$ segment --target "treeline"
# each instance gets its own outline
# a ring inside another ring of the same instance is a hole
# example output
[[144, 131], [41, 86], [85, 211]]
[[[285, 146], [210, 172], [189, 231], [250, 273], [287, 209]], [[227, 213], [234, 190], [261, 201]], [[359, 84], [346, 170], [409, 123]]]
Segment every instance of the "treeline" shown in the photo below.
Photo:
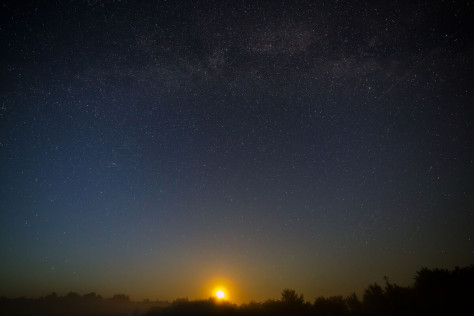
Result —
[[422, 269], [416, 273], [414, 286], [404, 287], [390, 283], [387, 277], [383, 286], [376, 283], [369, 285], [365, 290], [360, 300], [355, 293], [347, 297], [340, 296], [324, 297], [318, 297], [312, 302], [305, 301], [304, 296], [291, 289], [283, 289], [280, 300], [268, 300], [262, 303], [253, 302], [239, 306], [228, 303], [217, 304], [213, 299], [198, 301], [177, 300], [167, 307], [152, 309], [147, 316], [172, 315], [242, 315], [246, 316], [269, 315], [299, 315], [332, 316], [418, 315], [474, 315], [474, 265], [464, 268], [456, 268], [452, 271], [440, 269]]
[[34, 299], [30, 299], [22, 297], [12, 299], [4, 297], [0, 297], [0, 315], [14, 315], [35, 316], [39, 315], [50, 316], [82, 315], [87, 316], [100, 316], [131, 315], [144, 315], [155, 306], [155, 308], [169, 305], [169, 302], [153, 301], [146, 300], [139, 302], [133, 302], [126, 294], [117, 294], [110, 298], [105, 298], [93, 292], [81, 296], [73, 291], [64, 296], [59, 296], [55, 293], [42, 297]]
[[146, 301], [140, 302], [131, 302], [126, 294], [116, 295], [109, 299], [104, 299], [94, 293], [87, 294], [83, 296], [73, 293], [60, 297], [54, 294], [38, 299], [28, 299], [22, 298], [14, 299], [0, 298], [0, 315], [144, 315], [149, 316], [172, 315], [242, 315], [246, 316], [259, 315], [310, 315], [321, 316], [332, 315], [336, 316], [409, 315], [474, 315], [474, 265], [463, 268], [456, 268], [452, 271], [440, 269], [422, 269], [416, 273], [413, 286], [403, 287], [392, 283], [386, 278], [383, 286], [376, 283], [370, 284], [365, 290], [361, 298], [354, 294], [347, 297], [340, 296], [324, 297], [319, 297], [312, 301], [306, 301], [303, 295], [291, 289], [284, 289], [281, 294], [281, 298], [277, 300], [268, 300], [264, 302], [252, 302], [238, 306], [228, 302], [219, 302], [214, 299], [200, 300], [177, 299], [171, 303]]

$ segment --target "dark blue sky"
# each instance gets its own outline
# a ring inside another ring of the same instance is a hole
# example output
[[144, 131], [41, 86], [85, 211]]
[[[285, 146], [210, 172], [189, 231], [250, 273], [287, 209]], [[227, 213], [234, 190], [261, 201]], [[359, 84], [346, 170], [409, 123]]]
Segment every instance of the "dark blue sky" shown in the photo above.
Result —
[[0, 14], [0, 96], [0, 296], [43, 295], [53, 291], [97, 292], [106, 295], [123, 292], [137, 298], [207, 297], [211, 286], [227, 286], [230, 300], [239, 302], [277, 297], [282, 288], [292, 287], [311, 300], [318, 295], [350, 294], [387, 275], [393, 281], [406, 286], [420, 267], [452, 267], [473, 264], [473, 61], [472, 4], [454, 1], [416, 1], [412, 3], [282, 2], [236, 2], [64, 1], [21, 4], [2, 0]]

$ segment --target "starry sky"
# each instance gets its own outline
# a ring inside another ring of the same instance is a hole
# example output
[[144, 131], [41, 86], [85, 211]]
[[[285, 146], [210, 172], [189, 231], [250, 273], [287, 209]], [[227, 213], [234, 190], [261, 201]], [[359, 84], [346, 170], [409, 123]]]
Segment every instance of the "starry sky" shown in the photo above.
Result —
[[226, 288], [229, 300], [238, 303], [277, 297], [283, 288], [291, 287], [311, 301], [318, 296], [359, 294], [371, 282], [383, 283], [383, 275], [399, 285], [409, 285], [420, 268], [465, 266], [474, 263], [473, 107], [474, 101], [474, 51], [473, 4], [467, 1], [32, 1], [28, 4], [0, 1], [0, 295], [14, 296], [97, 292], [105, 297], [122, 292], [136, 299], [208, 298], [216, 285]]

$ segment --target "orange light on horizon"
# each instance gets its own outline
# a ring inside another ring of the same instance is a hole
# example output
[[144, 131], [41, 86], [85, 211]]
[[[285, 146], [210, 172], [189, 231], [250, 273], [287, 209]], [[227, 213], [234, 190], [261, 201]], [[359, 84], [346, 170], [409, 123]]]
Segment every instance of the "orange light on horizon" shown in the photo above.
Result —
[[215, 277], [208, 281], [203, 287], [203, 297], [209, 298], [213, 298], [218, 301], [221, 302], [227, 301], [226, 302], [240, 303], [241, 301], [236, 285], [228, 278], [222, 277]]

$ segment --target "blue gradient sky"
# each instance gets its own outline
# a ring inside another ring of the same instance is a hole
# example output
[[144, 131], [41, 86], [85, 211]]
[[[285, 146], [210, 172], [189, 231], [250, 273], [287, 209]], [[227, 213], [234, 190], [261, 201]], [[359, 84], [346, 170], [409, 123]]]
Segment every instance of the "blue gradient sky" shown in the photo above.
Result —
[[419, 1], [408, 4], [391, 3], [363, 4], [330, 1], [289, 3], [233, 2], [63, 1], [20, 5], [6, 0], [1, 8], [0, 147], [0, 295], [11, 296], [94, 291], [105, 296], [123, 292], [135, 299], [207, 298], [217, 285], [227, 287], [230, 300], [238, 303], [277, 297], [284, 287], [302, 292], [309, 301], [320, 295], [347, 295], [387, 276], [394, 282], [407, 286], [420, 267], [450, 268], [473, 264], [473, 82], [471, 6], [457, 2]]

